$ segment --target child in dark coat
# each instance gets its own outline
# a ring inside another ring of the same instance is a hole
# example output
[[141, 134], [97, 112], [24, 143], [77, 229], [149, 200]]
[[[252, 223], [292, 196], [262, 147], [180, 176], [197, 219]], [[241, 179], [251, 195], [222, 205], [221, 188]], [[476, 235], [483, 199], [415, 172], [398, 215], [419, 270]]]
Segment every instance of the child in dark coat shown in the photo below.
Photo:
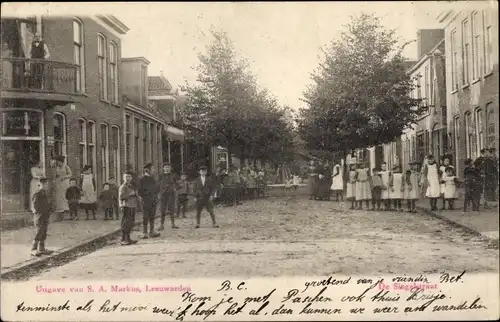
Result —
[[77, 185], [77, 179], [73, 178], [69, 180], [70, 186], [67, 188], [65, 197], [66, 197], [68, 204], [69, 208], [70, 220], [78, 220], [78, 211], [79, 203], [81, 196], [81, 191], [79, 187]]
[[472, 211], [479, 211], [480, 197], [481, 199], [482, 182], [480, 170], [474, 166], [472, 159], [468, 158], [465, 162], [466, 167], [463, 172], [464, 177], [465, 189], [465, 196], [463, 210], [465, 213], [470, 202], [472, 204]]
[[113, 195], [115, 199], [114, 207], [115, 215], [115, 219], [118, 220], [119, 218], [119, 213], [118, 194], [118, 187], [116, 184], [115, 177], [114, 179], [113, 177], [108, 180], [109, 185], [109, 189]]
[[103, 190], [100, 194], [99, 196], [99, 200], [103, 209], [104, 209], [104, 220], [112, 220], [113, 218], [113, 210], [115, 202], [115, 197], [113, 191], [110, 190], [110, 184], [106, 182], [103, 186]]
[[34, 213], [34, 223], [36, 230], [36, 234], [35, 234], [31, 252], [32, 256], [50, 255], [53, 251], [45, 249], [45, 243], [47, 236], [47, 232], [49, 224], [49, 220], [52, 208], [49, 197], [48, 192], [48, 180], [43, 177], [40, 181], [41, 185], [41, 189], [33, 195]]
[[182, 173], [179, 181], [178, 184], [177, 195], [178, 193], [177, 208], [177, 216], [179, 219], [180, 215], [180, 211], [182, 207], [182, 212], [183, 218], [186, 218], [186, 209], [188, 201], [188, 192], [189, 184], [187, 180], [187, 175], [186, 173]]

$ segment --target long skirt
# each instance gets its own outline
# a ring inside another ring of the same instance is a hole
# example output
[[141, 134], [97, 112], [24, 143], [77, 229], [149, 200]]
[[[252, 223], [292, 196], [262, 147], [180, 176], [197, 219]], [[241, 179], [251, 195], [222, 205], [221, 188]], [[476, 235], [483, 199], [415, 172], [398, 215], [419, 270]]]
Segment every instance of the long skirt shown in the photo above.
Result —
[[355, 183], [349, 183], [348, 181], [346, 188], [346, 199], [349, 200], [354, 200], [356, 196], [355, 193]]
[[56, 187], [55, 185], [56, 193], [55, 191], [56, 204], [56, 208], [55, 212], [60, 212], [69, 211], [69, 206], [66, 199], [66, 191], [69, 186], [69, 181], [70, 180], [66, 179], [65, 180], [61, 180], [56, 182]]

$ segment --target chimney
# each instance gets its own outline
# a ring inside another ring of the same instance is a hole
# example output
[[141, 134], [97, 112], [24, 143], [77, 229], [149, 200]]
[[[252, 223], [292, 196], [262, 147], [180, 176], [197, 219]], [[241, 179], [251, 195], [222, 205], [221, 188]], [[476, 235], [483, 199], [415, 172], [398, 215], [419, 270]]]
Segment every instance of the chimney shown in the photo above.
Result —
[[422, 29], [417, 32], [417, 54], [419, 59], [424, 55], [428, 53], [433, 48], [444, 38], [444, 29]]
[[160, 70], [160, 77], [164, 78], [164, 71], [162, 70]]

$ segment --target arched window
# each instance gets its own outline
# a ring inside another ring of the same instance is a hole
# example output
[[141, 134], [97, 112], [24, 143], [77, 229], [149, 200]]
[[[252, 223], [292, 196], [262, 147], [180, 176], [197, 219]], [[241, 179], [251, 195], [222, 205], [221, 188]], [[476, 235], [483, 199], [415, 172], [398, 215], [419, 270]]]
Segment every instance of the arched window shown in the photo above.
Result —
[[483, 113], [481, 109], [477, 108], [475, 111], [475, 126], [476, 146], [476, 155], [479, 156], [480, 154], [480, 150], [484, 148], [483, 127]]
[[66, 150], [66, 120], [64, 115], [60, 113], [54, 113], [53, 120], [54, 143], [53, 152], [53, 156], [61, 155], [65, 156], [67, 155]]
[[87, 128], [86, 132], [87, 136], [87, 165], [91, 166], [93, 172], [94, 174], [96, 170], [95, 165], [96, 167], [96, 150], [95, 146], [96, 136], [96, 129], [95, 122], [93, 121], [88, 121], [87, 124]]
[[73, 24], [74, 60], [74, 64], [78, 66], [76, 71], [75, 88], [76, 92], [85, 92], [85, 72], [84, 49], [84, 34], [83, 23], [78, 19], [74, 17]]
[[86, 120], [82, 119], [78, 119], [79, 131], [79, 166], [81, 170], [86, 164], [87, 156], [86, 141], [87, 143], [86, 128]]
[[109, 162], [110, 158], [109, 153], [109, 140], [108, 125], [103, 123], [100, 126], [100, 166], [101, 174], [100, 172], [101, 180], [101, 185], [109, 179], [109, 170], [110, 172]]
[[465, 124], [466, 144], [466, 158], [474, 158], [475, 150], [474, 148], [473, 150], [473, 143], [474, 139], [473, 138], [474, 130], [472, 122], [472, 116], [470, 112], [466, 112], [464, 115], [465, 119]]
[[99, 79], [100, 99], [107, 101], [108, 99], [107, 79], [106, 66], [106, 51], [107, 53], [106, 38], [102, 34], [98, 34], [98, 75]]

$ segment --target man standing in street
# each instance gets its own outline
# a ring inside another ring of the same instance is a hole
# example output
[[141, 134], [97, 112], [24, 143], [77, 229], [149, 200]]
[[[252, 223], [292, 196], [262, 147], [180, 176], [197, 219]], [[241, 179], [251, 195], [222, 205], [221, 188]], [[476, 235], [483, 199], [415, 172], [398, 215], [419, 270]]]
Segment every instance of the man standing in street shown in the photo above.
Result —
[[160, 202], [161, 222], [159, 230], [164, 230], [164, 224], [166, 213], [170, 216], [171, 220], [171, 224], [173, 229], [179, 229], [175, 224], [174, 210], [175, 206], [175, 192], [177, 189], [177, 179], [175, 175], [171, 171], [171, 165], [167, 162], [163, 167], [163, 173], [159, 177]]
[[220, 228], [217, 224], [215, 219], [215, 215], [213, 209], [213, 195], [215, 191], [215, 182], [209, 177], [207, 177], [207, 167], [201, 165], [199, 172], [200, 176], [195, 180], [194, 184], [193, 193], [195, 197], [196, 211], [196, 228], [200, 228], [201, 212], [205, 207], [210, 215], [212, 220], [212, 224], [214, 228]]
[[[138, 193], [142, 200], [143, 218], [143, 239], [159, 237], [161, 235], [154, 231], [154, 227], [156, 210], [157, 203], [158, 187], [156, 181], [153, 176], [153, 166], [150, 162], [144, 166], [144, 174], [138, 181]], [[148, 230], [148, 223], [149, 225], [149, 233]]]

